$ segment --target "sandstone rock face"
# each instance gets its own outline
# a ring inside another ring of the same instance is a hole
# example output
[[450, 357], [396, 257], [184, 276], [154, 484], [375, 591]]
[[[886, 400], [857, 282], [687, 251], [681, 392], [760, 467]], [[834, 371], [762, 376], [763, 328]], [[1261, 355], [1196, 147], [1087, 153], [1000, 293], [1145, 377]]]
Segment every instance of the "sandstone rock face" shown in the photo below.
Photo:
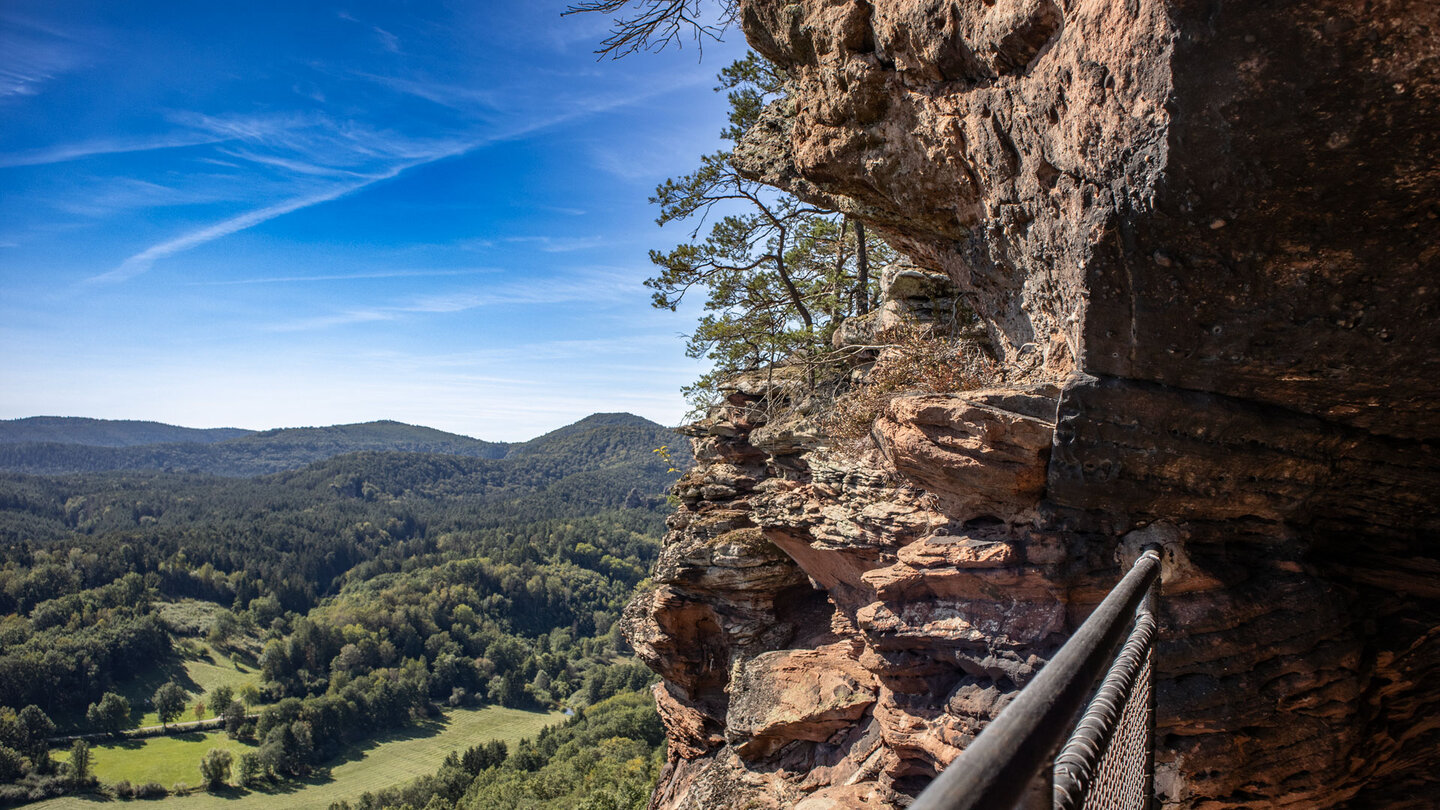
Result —
[[[962, 397], [943, 395], [902, 397], [892, 401], [874, 428], [881, 446], [894, 468], [938, 497], [951, 519], [965, 520], [1002, 515], [1015, 517], [1034, 507], [1045, 488], [1046, 470], [1054, 426], [1054, 388], [1049, 396], [1027, 396], [1011, 391], [969, 393]], [[1006, 399], [1022, 401], [1035, 416], [1003, 406]]]
[[742, 2], [744, 30], [753, 47], [791, 72], [790, 94], [737, 155], [742, 168], [759, 178], [870, 219], [927, 267], [943, 268], [968, 291], [1003, 357], [1014, 365], [1140, 379], [1270, 403], [1387, 435], [1432, 440], [1440, 404], [1440, 359], [1428, 349], [1440, 342], [1440, 284], [1435, 284], [1440, 107], [1435, 104], [1440, 12], [1429, 0], [1316, 0], [1300, 11], [1145, 0], [1049, 0], [837, 2]]
[[[867, 219], [922, 266], [947, 273], [983, 321], [1010, 388], [897, 398], [875, 423], [873, 456], [840, 459], [804, 421], [767, 426], [767, 380], [749, 379], [695, 432], [698, 469], [686, 477], [653, 590], [631, 605], [625, 627], [640, 654], [666, 679], [658, 694], [673, 746], [653, 807], [900, 807], [957, 754], [1051, 655], [1119, 577], [1120, 558], [1151, 541], [1167, 550], [1159, 657], [1159, 790], [1167, 808], [1434, 807], [1440, 782], [1440, 389], [1440, 5], [1429, 0], [1318, 0], [1300, 5], [1149, 0], [741, 0], [741, 19], [750, 44], [789, 72], [789, 93], [750, 134], [735, 158], [747, 174]], [[922, 273], [894, 280], [896, 303], [928, 282]]]
[[[866, 461], [832, 459], [823, 448], [760, 452], [750, 443], [762, 427], [764, 388], [741, 382], [713, 416], [693, 428], [698, 466], [675, 487], [683, 500], [655, 570], [656, 589], [637, 598], [626, 612], [624, 630], [639, 655], [666, 678], [655, 693], [669, 735], [672, 759], [655, 799], [656, 807], [703, 808], [742, 798], [756, 807], [894, 807], [942, 768], [1057, 648], [1072, 620], [1067, 595], [1079, 581], [1089, 583], [1080, 601], [1103, 596], [1108, 561], [1074, 560], [1061, 533], [1036, 529], [1036, 499], [1044, 488], [1058, 388], [1047, 386], [897, 398], [878, 427], [893, 464], [879, 451]], [[896, 479], [895, 466], [938, 477], [932, 493]], [[932, 466], [966, 460], [951, 476]]]

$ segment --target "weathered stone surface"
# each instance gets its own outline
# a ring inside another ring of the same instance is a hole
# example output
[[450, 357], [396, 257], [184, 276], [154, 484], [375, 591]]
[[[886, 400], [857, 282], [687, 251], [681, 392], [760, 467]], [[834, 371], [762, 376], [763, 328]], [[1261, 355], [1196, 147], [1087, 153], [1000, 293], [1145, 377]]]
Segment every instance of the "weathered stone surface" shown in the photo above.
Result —
[[1015, 521], [1034, 506], [1044, 491], [1054, 422], [994, 406], [988, 401], [1023, 396], [1018, 390], [947, 395], [910, 396], [893, 399], [873, 427], [875, 435], [895, 468], [941, 499], [946, 514], [960, 521], [983, 517]]
[[872, 783], [862, 785], [844, 785], [820, 790], [795, 805], [794, 810], [865, 810], [872, 808], [879, 810], [893, 806], [884, 797], [877, 795], [878, 791]]
[[1430, 436], [1440, 405], [1439, 359], [1426, 349], [1440, 342], [1440, 285], [1433, 283], [1440, 172], [1432, 158], [1440, 147], [1440, 110], [1432, 101], [1440, 62], [1433, 32], [1440, 14], [1428, 0], [1392, 0], [1361, 7], [1339, 0], [1313, 3], [1294, 15], [1251, 5], [1212, 13], [1204, 4], [1078, 0], [1065, 4], [1024, 0], [982, 4], [921, 0], [876, 4], [748, 0], [742, 18], [751, 44], [792, 73], [791, 97], [738, 160], [753, 175], [854, 212], [885, 228], [921, 264], [948, 270], [990, 326], [995, 347], [1013, 367], [1062, 372], [1084, 359], [1085, 370], [1262, 401], [1396, 436]]
[[[1099, 601], [1121, 571], [1117, 559], [1154, 540], [1168, 549], [1159, 659], [1159, 790], [1167, 808], [1432, 807], [1440, 789], [1440, 552], [1440, 281], [1440, 5], [1428, 0], [1316, 0], [1303, 6], [1148, 0], [892, 0], [741, 0], [741, 21], [752, 45], [788, 71], [788, 98], [769, 109], [735, 154], [743, 172], [865, 219], [922, 267], [945, 271], [981, 319], [1012, 390], [896, 400], [875, 428], [889, 461], [827, 456], [821, 437], [778, 425], [747, 441], [766, 420], [774, 370], [737, 382], [725, 409], [697, 429], [697, 455], [717, 470], [692, 477], [661, 587], [626, 615], [643, 656], [685, 692], [665, 709], [688, 748], [675, 747], [654, 807], [901, 807], [987, 723]], [[835, 671], [858, 665], [875, 683], [873, 705], [824, 741], [756, 735], [764, 720], [728, 711], [767, 686], [753, 661], [844, 644], [860, 650]], [[710, 513], [737, 512], [784, 557], [758, 551], [716, 556], [689, 527]], [[853, 343], [875, 333], [877, 315], [836, 335]], [[926, 279], [896, 276], [886, 288], [903, 300]]]
[[1085, 509], [1101, 507], [1132, 520], [1224, 519], [1251, 516], [1329, 532], [1339, 530], [1416, 537], [1440, 537], [1440, 506], [1427, 486], [1440, 478], [1440, 448], [1433, 443], [1390, 439], [1271, 406], [1129, 380], [1085, 376], [1068, 384], [1061, 402], [1054, 463], [1049, 466], [1048, 494], [1058, 503]]
[[855, 724], [875, 701], [874, 677], [849, 655], [849, 644], [819, 650], [790, 650], [765, 653], [747, 661], [732, 680], [733, 697], [726, 720], [727, 734], [741, 756], [748, 759], [767, 755], [786, 743], [798, 740], [825, 742], [837, 732]]
[[875, 318], [876, 330], [892, 328], [908, 321], [926, 322], [953, 321], [957, 315], [956, 302], [961, 293], [946, 274], [903, 265], [894, 265], [885, 269], [880, 279], [882, 303]]
[[892, 338], [892, 330], [906, 325], [923, 325], [954, 335], [962, 335], [975, 340], [983, 340], [983, 334], [962, 299], [962, 293], [946, 274], [906, 264], [894, 264], [885, 268], [880, 275], [881, 298], [878, 309], [843, 321], [832, 337], [832, 343], [836, 349], [847, 347], [863, 349], [865, 354], [851, 354], [852, 360], [874, 359], [880, 347]]
[[715, 730], [715, 725], [704, 710], [688, 702], [682, 695], [681, 687], [675, 684], [663, 682], [653, 688], [657, 709], [665, 728], [669, 747], [674, 747], [679, 755], [686, 758], [696, 758], [725, 741]]

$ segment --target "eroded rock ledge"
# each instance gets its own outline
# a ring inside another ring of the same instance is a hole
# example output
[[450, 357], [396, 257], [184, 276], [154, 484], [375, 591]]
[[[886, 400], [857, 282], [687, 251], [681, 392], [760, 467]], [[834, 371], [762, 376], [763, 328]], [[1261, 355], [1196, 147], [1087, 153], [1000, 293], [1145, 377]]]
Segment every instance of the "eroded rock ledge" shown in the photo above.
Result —
[[1042, 489], [1052, 441], [1055, 388], [897, 398], [876, 427], [888, 456], [902, 468], [936, 476], [931, 493], [900, 482], [881, 453], [865, 462], [830, 463], [823, 454], [799, 448], [763, 454], [749, 441], [762, 423], [764, 393], [732, 392], [729, 403], [693, 429], [699, 465], [676, 488], [682, 499], [655, 574], [656, 590], [637, 598], [625, 616], [625, 631], [642, 658], [666, 678], [656, 693], [671, 741], [672, 761], [656, 803], [669, 807], [709, 807], [744, 796], [758, 807], [890, 806], [948, 762], [1062, 640], [1067, 621], [1065, 596], [1077, 567], [1059, 535], [1034, 530], [1024, 523]]
[[[737, 392], [709, 419], [691, 428], [699, 464], [676, 488], [682, 499], [655, 574], [656, 588], [632, 602], [623, 626], [640, 656], [666, 679], [656, 691], [672, 752], [654, 807], [707, 809], [742, 798], [756, 808], [899, 807], [951, 760], [1030, 678], [1104, 594], [1118, 573], [1117, 555], [1155, 541], [1168, 548], [1160, 675], [1161, 790], [1172, 807], [1317, 807], [1344, 804], [1385, 775], [1397, 795], [1424, 797], [1437, 700], [1425, 683], [1437, 673], [1435, 624], [1424, 613], [1436, 581], [1424, 562], [1388, 557], [1384, 542], [1354, 548], [1357, 568], [1337, 572], [1318, 556], [1312, 536], [1294, 527], [1295, 487], [1313, 489], [1333, 478], [1304, 473], [1330, 463], [1341, 473], [1352, 444], [1322, 445], [1271, 418], [1263, 449], [1242, 468], [1232, 445], [1259, 444], [1256, 436], [1231, 426], [1210, 440], [1195, 435], [1194, 411], [1175, 402], [1151, 414], [1146, 431], [1165, 434], [1186, 423], [1194, 464], [1135, 451], [1135, 426], [1097, 417], [1087, 427], [1128, 443], [1087, 440], [1067, 426], [1089, 407], [1111, 414], [1106, 396], [1133, 395], [1122, 382], [1079, 379], [1062, 391], [1052, 386], [899, 397], [875, 424], [879, 450], [857, 461], [788, 445], [782, 453], [757, 449], [750, 440], [763, 423], [760, 395]], [[1357, 598], [1388, 566], [1390, 593], [1362, 607]], [[1101, 476], [1115, 497], [1104, 505], [1087, 501], [1086, 479]], [[1264, 479], [1279, 482], [1241, 497], [1226, 489], [1237, 479]], [[1411, 474], [1426, 465], [1411, 458], [1386, 463]], [[1210, 455], [1230, 460], [1222, 473], [1200, 463]]]
[[1302, 6], [1153, 0], [889, 0], [742, 0], [742, 22], [751, 44], [789, 72], [790, 92], [736, 154], [744, 172], [870, 220], [920, 265], [945, 271], [981, 318], [1011, 388], [896, 399], [876, 423], [874, 452], [842, 461], [800, 424], [766, 425], [765, 389], [750, 380], [694, 432], [698, 467], [685, 478], [654, 588], [627, 611], [626, 630], [642, 657], [666, 678], [658, 694], [672, 753], [653, 807], [902, 807], [1031, 676], [1113, 583], [1126, 550], [1154, 540], [1168, 548], [1159, 668], [1160, 792], [1168, 808], [1432, 807], [1440, 789], [1440, 497], [1440, 9], [1432, 0], [1315, 0]]

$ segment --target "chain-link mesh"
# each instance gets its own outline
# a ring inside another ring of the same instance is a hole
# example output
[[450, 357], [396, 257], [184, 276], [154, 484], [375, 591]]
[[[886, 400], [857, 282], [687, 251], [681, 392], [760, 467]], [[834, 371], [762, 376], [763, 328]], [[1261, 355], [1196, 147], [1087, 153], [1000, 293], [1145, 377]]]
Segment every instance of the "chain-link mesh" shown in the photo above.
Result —
[[[1080, 810], [1084, 808], [1123, 808], [1127, 810], [1151, 810], [1153, 799], [1153, 703], [1151, 682], [1161, 559], [1158, 549], [1149, 547], [1055, 656], [1025, 688], [917, 798], [911, 810], [989, 810], [1000, 807], [1042, 807], [1048, 810]], [[1062, 736], [1107, 658], [1112, 663], [1062, 752], [1052, 758], [1057, 738]], [[1116, 641], [1128, 625], [1130, 632], [1118, 654], [1111, 657]]]
[[1150, 666], [1148, 661], [1143, 667], [1121, 714], [1118, 727], [1101, 757], [1084, 799], [1083, 810], [1145, 810], [1148, 806], [1151, 780], [1148, 766], [1151, 758], [1150, 681]]
[[1134, 628], [1070, 739], [1055, 759], [1053, 789], [1055, 810], [1147, 810], [1151, 805], [1153, 765], [1153, 714], [1151, 664], [1156, 623], [1147, 605], [1137, 612]]

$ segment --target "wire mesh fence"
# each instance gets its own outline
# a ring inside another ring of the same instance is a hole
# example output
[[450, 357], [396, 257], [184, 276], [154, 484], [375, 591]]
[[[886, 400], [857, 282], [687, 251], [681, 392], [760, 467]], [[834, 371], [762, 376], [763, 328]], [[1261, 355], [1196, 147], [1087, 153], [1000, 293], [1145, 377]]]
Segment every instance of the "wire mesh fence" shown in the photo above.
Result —
[[1152, 804], [1154, 728], [1152, 669], [1156, 629], [1152, 594], [1142, 601], [1129, 636], [1068, 742], [1054, 760], [1053, 789], [1055, 810], [1148, 810]]
[[[1154, 739], [1154, 705], [1152, 681], [1160, 559], [1158, 549], [1147, 549], [1066, 644], [1007, 707], [916, 800], [910, 810], [994, 810], [1001, 808], [1045, 806], [1057, 810], [1100, 808], [1107, 810], [1149, 810], [1153, 807]], [[1062, 747], [1065, 733], [1083, 706], [1083, 715]], [[1100, 685], [1087, 705], [1086, 699], [1098, 680]]]

